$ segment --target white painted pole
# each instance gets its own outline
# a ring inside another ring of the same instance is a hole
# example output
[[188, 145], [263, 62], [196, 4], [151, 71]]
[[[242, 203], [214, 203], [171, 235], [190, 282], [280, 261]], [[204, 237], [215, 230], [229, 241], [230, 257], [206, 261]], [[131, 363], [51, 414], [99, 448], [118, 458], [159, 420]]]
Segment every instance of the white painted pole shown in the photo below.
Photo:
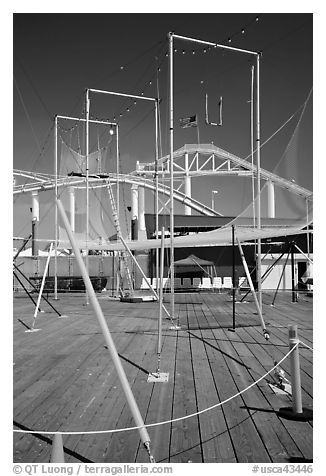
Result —
[[[257, 227], [259, 231], [261, 228], [261, 211], [260, 180], [261, 176], [260, 165], [260, 54], [258, 53], [256, 57], [257, 62], [256, 69], [257, 78], [256, 79], [256, 84], [257, 90], [256, 97], [256, 138], [257, 160]], [[263, 312], [262, 301], [262, 294], [261, 271], [261, 238], [258, 238], [257, 243], [257, 275], [258, 295], [258, 299], [261, 312]]]
[[33, 191], [32, 194], [32, 219], [38, 222], [39, 220], [39, 196], [38, 191]]
[[[89, 118], [90, 108], [89, 91], [90, 90], [86, 89], [86, 98], [85, 111], [86, 117], [85, 127], [86, 125], [85, 132], [85, 137], [86, 149], [85, 153], [86, 157], [86, 238], [85, 243], [86, 251], [85, 249], [86, 254], [85, 258], [87, 274], [89, 271], [89, 262], [88, 251], [89, 229]], [[89, 303], [89, 299], [88, 294], [86, 288], [86, 305], [90, 304]]]
[[33, 320], [32, 329], [34, 329], [35, 323], [39, 308], [44, 286], [49, 264], [53, 247], [53, 243], [51, 242], [49, 251], [43, 275], [39, 293], [36, 306], [34, 313]]
[[58, 433], [56, 433], [53, 438], [51, 455], [50, 462], [51, 463], [65, 463], [64, 456], [63, 443], [62, 438], [62, 434]]
[[138, 431], [143, 444], [147, 447], [150, 441], [148, 433], [136, 402], [128, 381], [112, 338], [106, 321], [92, 285], [89, 276], [73, 234], [63, 207], [59, 199], [57, 202], [58, 208], [60, 214], [67, 232], [70, 241], [86, 287], [96, 316], [104, 337], [105, 341], [110, 353], [128, 404], [136, 425], [140, 427]]
[[72, 232], [75, 232], [75, 191], [74, 187], [69, 187], [69, 199], [70, 217], [70, 223], [72, 230]]
[[[57, 206], [55, 203], [55, 242], [54, 271], [54, 299], [56, 300], [58, 299], [57, 280], [57, 264], [58, 242], [58, 213]], [[54, 137], [54, 158], [55, 190], [55, 201], [59, 200], [58, 199], [58, 174], [57, 151], [57, 136], [58, 118], [59, 117], [55, 116]]]
[[[163, 283], [164, 261], [164, 237], [165, 231], [164, 227], [162, 227], [161, 232], [161, 248], [160, 265], [160, 269], [159, 292], [159, 311], [158, 334], [158, 343], [157, 352], [160, 360], [160, 356], [162, 348], [162, 316], [163, 294]], [[159, 362], [157, 372], [159, 373]]]
[[256, 55], [257, 53], [253, 51], [249, 50], [242, 49], [234, 47], [232, 47], [220, 44], [207, 41], [179, 35], [173, 34], [175, 38], [189, 41], [209, 46], [212, 46], [217, 48], [221, 48], [226, 50], [230, 50], [249, 54]]
[[132, 184], [131, 187], [131, 199], [132, 211], [131, 209], [132, 219], [138, 218], [138, 184]]
[[270, 180], [269, 179], [267, 183], [268, 197], [268, 217], [271, 218], [275, 218], [275, 198], [274, 183]]
[[117, 123], [116, 128], [116, 166], [117, 174], [116, 189], [116, 193], [117, 215], [119, 221], [120, 219], [120, 181], [119, 177], [120, 171], [119, 152], [119, 128]]
[[251, 89], [250, 112], [250, 124], [251, 146], [251, 154], [252, 176], [252, 189], [253, 211], [253, 225], [255, 228], [256, 224], [256, 220], [255, 199], [255, 188], [254, 171], [253, 173], [254, 167], [254, 124], [253, 126], [254, 118], [254, 66], [252, 66], [251, 69]]
[[[158, 140], [158, 105], [159, 97], [155, 102], [155, 202], [154, 206], [155, 210], [155, 238], [158, 239], [158, 182], [158, 161], [159, 157]], [[156, 282], [158, 287], [159, 269], [159, 251], [157, 247], [156, 252]]]
[[32, 255], [37, 257], [38, 255], [38, 243], [37, 241], [38, 235], [39, 211], [39, 196], [38, 191], [34, 191], [30, 194], [32, 195]]
[[140, 185], [138, 189], [138, 240], [147, 238], [146, 235], [145, 214], [145, 188]]
[[[185, 170], [184, 185], [185, 195], [190, 198], [191, 198], [191, 178], [189, 174], [189, 160], [188, 153], [185, 153]], [[185, 205], [184, 208], [185, 215], [189, 216], [192, 214], [192, 210], [189, 206]]]
[[[299, 346], [297, 346], [292, 352], [290, 356], [291, 374], [292, 396], [292, 407], [294, 414], [298, 414], [303, 413], [302, 403], [301, 384], [300, 368], [299, 351]], [[289, 350], [292, 350], [293, 347], [299, 343], [297, 331], [297, 325], [288, 325], [289, 333]]]
[[169, 94], [169, 113], [170, 135], [170, 147], [169, 145], [170, 153], [170, 268], [171, 292], [170, 290], [171, 298], [171, 316], [173, 320], [175, 313], [174, 286], [174, 180], [173, 173], [174, 175], [173, 164], [173, 144], [174, 136], [173, 132], [174, 124], [174, 117], [173, 80], [173, 34], [171, 31], [168, 36], [169, 40], [169, 85], [170, 89]]

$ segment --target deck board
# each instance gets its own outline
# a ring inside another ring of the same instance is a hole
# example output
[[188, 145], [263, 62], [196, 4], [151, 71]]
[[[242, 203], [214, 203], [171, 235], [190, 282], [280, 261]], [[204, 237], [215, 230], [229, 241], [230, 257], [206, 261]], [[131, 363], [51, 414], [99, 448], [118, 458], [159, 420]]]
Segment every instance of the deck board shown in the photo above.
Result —
[[[155, 371], [157, 363], [157, 329], [158, 303], [121, 303], [102, 293], [98, 297], [131, 387], [145, 422], [154, 423], [188, 415], [219, 403], [247, 387], [272, 367], [274, 360], [279, 360], [288, 352], [288, 324], [297, 324], [300, 339], [313, 348], [312, 319], [312, 299], [301, 295], [298, 303], [291, 303], [291, 293], [279, 293], [274, 306], [270, 306], [274, 294], [264, 293], [264, 317], [271, 334], [270, 341], [265, 342], [252, 299], [248, 296], [248, 303], [236, 305], [236, 333], [228, 330], [232, 325], [232, 303], [230, 294], [208, 293], [176, 294], [175, 317], [180, 317], [181, 331], [170, 330], [170, 320], [163, 318], [163, 342], [160, 367], [162, 372], [169, 372], [169, 381], [165, 383], [147, 383], [147, 372]], [[46, 312], [39, 314], [36, 326], [42, 330], [28, 334], [18, 318], [28, 325], [32, 323], [34, 307], [30, 300], [19, 295], [14, 297], [13, 333], [14, 337], [14, 422], [37, 431], [95, 431], [135, 426], [119, 384], [118, 378], [91, 307], [86, 305], [83, 293], [60, 296], [54, 304], [61, 313], [69, 316], [60, 320], [45, 302], [42, 306]], [[157, 462], [286, 462], [312, 459], [312, 422], [298, 422], [281, 419], [276, 412], [280, 407], [292, 405], [290, 397], [275, 395], [267, 384], [274, 379], [270, 375], [253, 388], [223, 405], [185, 420], [148, 428], [152, 450]], [[121, 433], [86, 435], [64, 435], [64, 445], [72, 454], [65, 454], [66, 462], [74, 463], [84, 459], [95, 462], [148, 462], [148, 457], [136, 430]], [[14, 462], [48, 462], [51, 454], [51, 438], [14, 433]], [[300, 358], [303, 404], [312, 408], [312, 351], [300, 345]], [[282, 365], [289, 378], [290, 362], [287, 358]]]

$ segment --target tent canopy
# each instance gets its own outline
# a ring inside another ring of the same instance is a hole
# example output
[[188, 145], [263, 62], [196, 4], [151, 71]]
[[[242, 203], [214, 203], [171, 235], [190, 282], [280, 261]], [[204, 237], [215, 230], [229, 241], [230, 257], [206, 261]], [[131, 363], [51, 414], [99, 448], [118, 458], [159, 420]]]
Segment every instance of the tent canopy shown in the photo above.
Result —
[[211, 261], [210, 261], [199, 258], [193, 254], [192, 254], [185, 258], [174, 262], [175, 267], [176, 266], [212, 266], [215, 264]]

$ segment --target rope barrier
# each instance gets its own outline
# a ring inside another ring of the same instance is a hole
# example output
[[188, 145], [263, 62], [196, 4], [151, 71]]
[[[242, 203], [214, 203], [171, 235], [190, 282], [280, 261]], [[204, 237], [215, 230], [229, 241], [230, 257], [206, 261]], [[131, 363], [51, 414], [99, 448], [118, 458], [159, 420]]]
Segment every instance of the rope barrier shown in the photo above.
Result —
[[301, 341], [300, 342], [301, 344], [312, 351], [313, 351], [313, 348], [308, 345], [305, 343]]
[[[234, 395], [228, 398], [223, 401], [206, 408], [197, 412], [181, 417], [159, 422], [144, 425], [145, 428], [153, 427], [185, 420], [202, 414], [214, 409], [225, 404], [244, 393], [264, 379], [280, 365], [297, 347], [301, 341], [298, 341], [293, 347], [282, 359], [267, 372], [257, 380], [244, 389], [240, 391]], [[105, 434], [122, 432], [126, 431], [137, 430], [144, 427], [135, 426], [133, 427], [122, 428], [110, 430], [97, 430], [85, 432], [86, 431], [79, 431], [65, 432], [67, 431], [59, 432], [55, 432], [35, 430], [12, 430], [16, 433], [38, 434], [57, 435], [55, 434], [68, 435], [75, 435], [98, 434]]]

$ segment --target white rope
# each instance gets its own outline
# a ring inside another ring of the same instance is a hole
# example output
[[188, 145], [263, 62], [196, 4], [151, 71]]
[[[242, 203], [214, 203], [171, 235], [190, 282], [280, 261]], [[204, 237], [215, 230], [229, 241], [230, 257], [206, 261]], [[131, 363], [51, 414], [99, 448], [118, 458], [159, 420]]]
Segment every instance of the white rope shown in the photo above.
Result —
[[313, 351], [313, 348], [308, 345], [305, 343], [301, 341], [300, 342], [301, 344], [312, 351]]
[[59, 432], [40, 431], [34, 430], [35, 431], [23, 430], [12, 430], [16, 433], [41, 434], [46, 434], [51, 435], [58, 434], [65, 435], [63, 434], [72, 435], [99, 434], [104, 434], [121, 432], [133, 430], [137, 430], [145, 427], [147, 428], [176, 422], [191, 418], [209, 411], [223, 405], [228, 402], [244, 393], [264, 379], [272, 372], [293, 352], [295, 348], [299, 345], [300, 341], [294, 345], [294, 346], [282, 359], [260, 378], [241, 391], [225, 400], [200, 411], [181, 417], [169, 420], [154, 423], [150, 424], [146, 424], [141, 427], [137, 426], [110, 430], [97, 430], [85, 432], [86, 431]]

